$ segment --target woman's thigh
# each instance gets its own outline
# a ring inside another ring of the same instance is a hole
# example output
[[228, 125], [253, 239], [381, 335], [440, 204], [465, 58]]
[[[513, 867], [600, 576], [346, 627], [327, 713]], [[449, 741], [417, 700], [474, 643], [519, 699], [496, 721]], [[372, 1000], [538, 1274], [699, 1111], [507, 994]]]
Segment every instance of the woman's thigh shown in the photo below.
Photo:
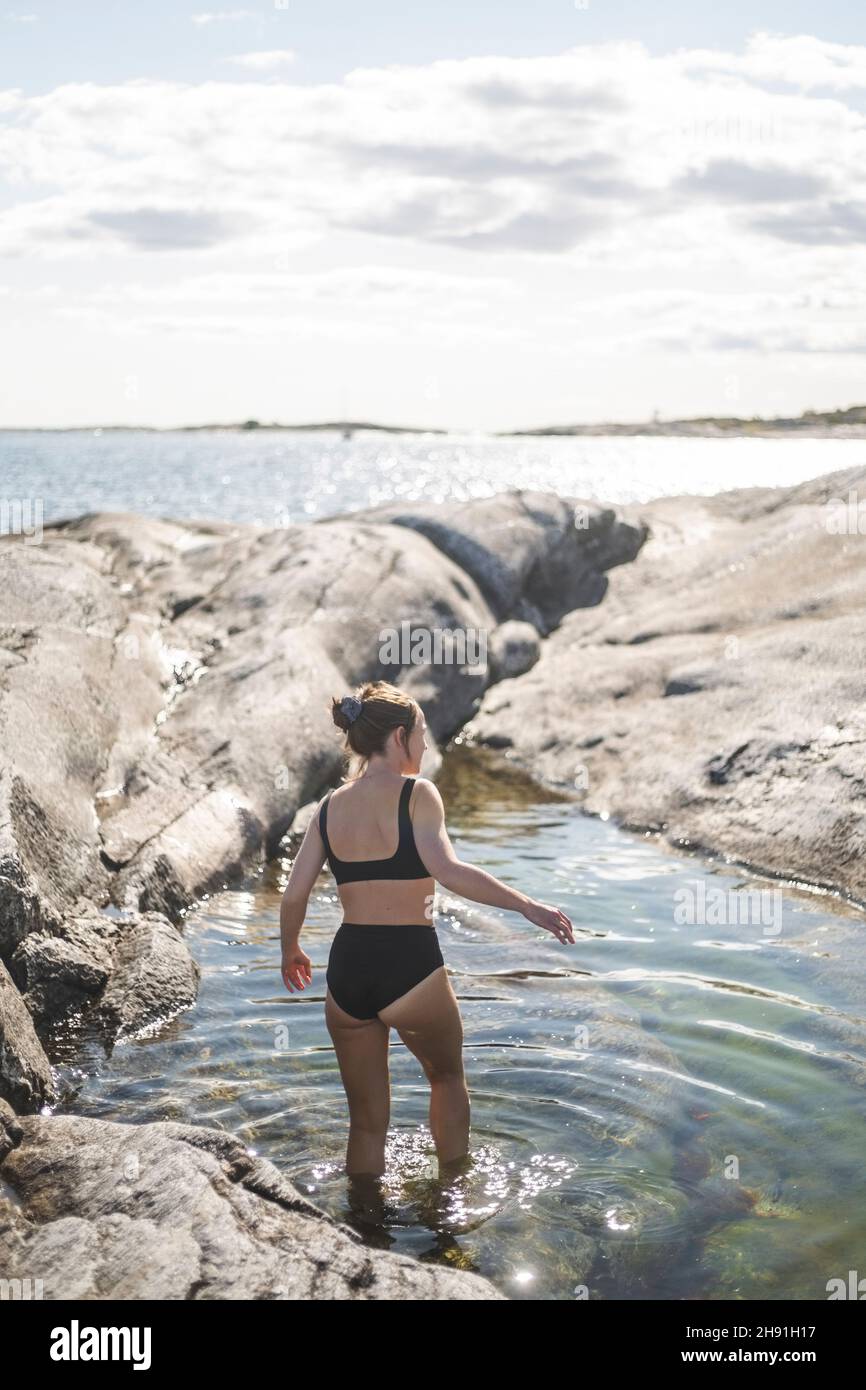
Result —
[[443, 964], [406, 993], [380, 1011], [378, 1016], [382, 1023], [394, 1028], [404, 1043], [420, 1061], [429, 1078], [459, 1075], [463, 1072], [463, 1026], [457, 999]]
[[325, 1003], [325, 1022], [334, 1046], [347, 1099], [352, 1122], [370, 1129], [386, 1128], [390, 1117], [389, 1028], [377, 1018], [362, 1020], [356, 1019], [339, 1007], [328, 988]]

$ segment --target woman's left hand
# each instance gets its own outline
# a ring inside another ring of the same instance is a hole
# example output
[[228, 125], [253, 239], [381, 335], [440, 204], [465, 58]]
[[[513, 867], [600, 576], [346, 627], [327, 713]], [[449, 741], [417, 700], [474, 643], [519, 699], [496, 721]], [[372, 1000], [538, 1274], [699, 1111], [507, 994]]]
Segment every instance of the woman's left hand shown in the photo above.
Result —
[[283, 981], [289, 992], [294, 992], [294, 989], [301, 990], [305, 989], [305, 984], [312, 983], [311, 959], [298, 945], [290, 954], [283, 956], [281, 970]]
[[524, 908], [523, 914], [529, 921], [538, 926], [553, 933], [563, 944], [568, 943], [574, 944], [573, 924], [563, 910], [557, 907], [531, 900], [528, 906]]

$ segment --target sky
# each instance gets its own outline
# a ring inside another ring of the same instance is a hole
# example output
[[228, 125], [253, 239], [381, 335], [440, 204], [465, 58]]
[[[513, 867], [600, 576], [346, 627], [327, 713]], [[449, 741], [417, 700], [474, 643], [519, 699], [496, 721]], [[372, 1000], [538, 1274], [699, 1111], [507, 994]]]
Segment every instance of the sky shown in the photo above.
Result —
[[0, 10], [0, 428], [361, 420], [472, 431], [703, 415], [787, 415], [866, 403], [866, 19], [860, 3], [705, 3], [585, 0], [439, 0], [436, 5], [303, 0], [209, 9], [177, 3], [52, 3]]

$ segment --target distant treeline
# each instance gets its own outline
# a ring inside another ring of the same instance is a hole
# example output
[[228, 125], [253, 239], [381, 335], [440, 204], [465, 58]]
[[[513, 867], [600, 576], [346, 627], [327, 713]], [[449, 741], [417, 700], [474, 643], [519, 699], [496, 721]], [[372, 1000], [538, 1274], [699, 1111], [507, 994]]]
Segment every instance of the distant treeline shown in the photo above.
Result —
[[[544, 427], [491, 432], [499, 437], [593, 435], [693, 434], [697, 435], [781, 433], [840, 427], [866, 428], [866, 404], [833, 411], [806, 411], [795, 417], [727, 417], [705, 416], [663, 420], [656, 417], [650, 421], [633, 423], [603, 422], [591, 424], [554, 425]], [[360, 421], [343, 421], [296, 424], [268, 423], [250, 419], [239, 423], [187, 425], [176, 427], [121, 425], [62, 427], [0, 427], [0, 434], [10, 432], [102, 432], [144, 430], [154, 432], [223, 430], [234, 431], [338, 432], [348, 437], [359, 431], [375, 431], [393, 434], [428, 434], [443, 435], [454, 432], [443, 428], [386, 425]]]

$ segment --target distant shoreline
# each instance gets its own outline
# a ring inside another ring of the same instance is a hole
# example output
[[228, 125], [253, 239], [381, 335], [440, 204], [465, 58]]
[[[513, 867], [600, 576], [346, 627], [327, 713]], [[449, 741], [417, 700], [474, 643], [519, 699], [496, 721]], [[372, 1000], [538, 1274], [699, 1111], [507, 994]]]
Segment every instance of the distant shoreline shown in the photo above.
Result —
[[390, 425], [370, 422], [338, 421], [299, 424], [265, 423], [253, 420], [233, 423], [172, 426], [122, 425], [101, 425], [58, 427], [0, 427], [0, 435], [10, 433], [132, 433], [224, 432], [235, 433], [270, 432], [311, 433], [336, 432], [348, 437], [360, 432], [423, 435], [482, 435], [491, 438], [631, 437], [638, 436], [721, 438], [742, 437], [866, 438], [866, 406], [857, 406], [842, 410], [820, 412], [808, 411], [796, 417], [702, 417], [629, 423], [605, 422], [590, 424], [557, 425], [508, 431], [466, 430]]

